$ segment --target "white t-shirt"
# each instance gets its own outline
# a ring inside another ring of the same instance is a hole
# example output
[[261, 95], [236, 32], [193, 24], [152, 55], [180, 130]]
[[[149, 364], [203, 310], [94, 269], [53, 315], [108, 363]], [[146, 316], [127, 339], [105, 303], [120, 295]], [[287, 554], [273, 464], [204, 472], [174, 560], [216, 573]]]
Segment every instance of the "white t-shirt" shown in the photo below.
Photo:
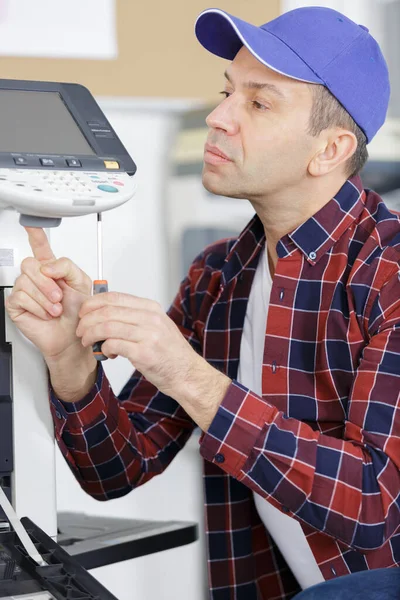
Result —
[[[268, 264], [268, 257], [265, 248], [262, 253], [254, 276], [247, 307], [241, 341], [239, 366], [237, 380], [258, 395], [262, 396], [262, 368], [267, 318], [272, 282]], [[269, 503], [258, 494], [254, 492], [254, 500], [259, 515], [267, 530], [274, 540], [303, 590], [324, 580], [299, 523], [292, 518], [284, 514]]]

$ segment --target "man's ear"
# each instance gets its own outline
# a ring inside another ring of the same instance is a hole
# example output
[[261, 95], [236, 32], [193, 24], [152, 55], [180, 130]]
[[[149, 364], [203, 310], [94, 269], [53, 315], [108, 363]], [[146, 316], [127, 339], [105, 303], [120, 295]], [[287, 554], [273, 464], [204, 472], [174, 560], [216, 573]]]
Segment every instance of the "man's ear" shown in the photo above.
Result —
[[316, 177], [325, 175], [331, 172], [347, 162], [357, 149], [357, 139], [354, 133], [348, 130], [335, 128], [321, 132], [321, 147], [314, 155], [310, 161], [308, 167], [308, 171], [310, 175]]

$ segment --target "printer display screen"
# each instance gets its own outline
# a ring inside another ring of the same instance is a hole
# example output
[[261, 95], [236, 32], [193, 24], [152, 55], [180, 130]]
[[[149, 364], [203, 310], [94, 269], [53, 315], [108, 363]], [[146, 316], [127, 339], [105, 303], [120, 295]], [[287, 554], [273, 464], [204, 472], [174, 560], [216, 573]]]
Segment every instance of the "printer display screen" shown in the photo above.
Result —
[[62, 99], [59, 93], [55, 92], [22, 91], [17, 90], [0, 90], [0, 152], [32, 153], [45, 155], [50, 154], [73, 155], [91, 155], [95, 154]]

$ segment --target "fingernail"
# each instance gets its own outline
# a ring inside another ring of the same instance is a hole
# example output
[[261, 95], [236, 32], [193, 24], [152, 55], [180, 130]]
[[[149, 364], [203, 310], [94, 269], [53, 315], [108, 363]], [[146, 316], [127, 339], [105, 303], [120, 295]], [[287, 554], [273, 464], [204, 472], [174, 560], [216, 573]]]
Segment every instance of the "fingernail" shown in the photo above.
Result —
[[53, 314], [59, 314], [61, 308], [60, 304], [55, 304], [52, 306], [52, 310]]
[[45, 265], [41, 267], [42, 272], [46, 272], [50, 274], [55, 272], [55, 268], [53, 266], [49, 265]]

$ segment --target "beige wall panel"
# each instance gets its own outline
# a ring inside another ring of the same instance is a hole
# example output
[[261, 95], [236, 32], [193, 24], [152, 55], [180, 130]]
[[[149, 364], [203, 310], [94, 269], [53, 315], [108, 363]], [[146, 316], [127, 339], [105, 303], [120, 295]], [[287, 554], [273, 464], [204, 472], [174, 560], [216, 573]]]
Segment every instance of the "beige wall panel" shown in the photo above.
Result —
[[207, 99], [215, 97], [216, 91], [220, 91], [225, 61], [212, 56], [199, 45], [194, 34], [194, 23], [198, 14], [205, 8], [216, 6], [244, 19], [259, 25], [279, 15], [279, 0], [220, 0], [214, 4], [205, 0], [117, 0], [117, 18], [119, 55], [116, 60], [83, 60], [10, 57], [0, 57], [0, 78], [77, 82], [84, 84], [96, 95], [115, 96], [136, 96], [175, 97]]

